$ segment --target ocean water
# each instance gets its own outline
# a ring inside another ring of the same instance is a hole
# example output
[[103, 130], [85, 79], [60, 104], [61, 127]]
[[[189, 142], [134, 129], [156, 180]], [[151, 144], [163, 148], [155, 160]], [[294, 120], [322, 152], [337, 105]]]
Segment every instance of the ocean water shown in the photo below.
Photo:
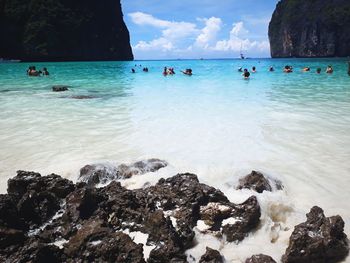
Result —
[[[29, 64], [0, 64], [0, 191], [5, 193], [7, 180], [15, 175], [16, 170], [33, 170], [43, 174], [56, 173], [73, 180], [77, 179], [80, 168], [89, 163], [125, 163], [153, 157], [167, 160], [171, 165], [155, 174], [139, 175], [122, 183], [129, 188], [141, 187], [146, 182], [155, 182], [161, 177], [174, 175], [179, 172], [195, 172], [201, 181], [221, 189], [234, 202], [241, 202], [254, 193], [248, 190], [236, 191], [234, 187], [239, 177], [246, 175], [252, 170], [258, 170], [282, 181], [285, 187], [283, 191], [259, 194], [258, 198], [262, 208], [261, 226], [242, 242], [229, 244], [212, 236], [197, 232], [198, 245], [187, 252], [197, 258], [203, 253], [207, 245], [220, 250], [228, 262], [244, 262], [245, 258], [256, 253], [270, 254], [278, 261], [288, 245], [288, 239], [295, 225], [305, 220], [305, 215], [313, 205], [317, 205], [323, 208], [327, 216], [341, 214], [346, 224], [346, 233], [350, 235], [350, 106], [350, 78], [347, 74], [347, 60], [311, 59], [264, 59], [252, 60], [198, 60], [70, 63], [34, 63], [39, 68], [46, 66], [52, 75], [48, 77], [27, 77], [25, 73]], [[237, 70], [240, 66], [248, 68], [256, 65], [258, 72], [252, 75], [250, 80], [244, 80]], [[69, 92], [55, 93], [50, 89], [54, 85], [71, 85]], [[161, 73], [164, 66], [174, 66], [177, 75], [165, 77]], [[291, 74], [281, 73], [285, 64], [293, 65], [296, 71]], [[194, 73], [191, 77], [180, 74], [180, 69], [192, 68]], [[332, 64], [336, 71], [330, 76], [324, 72], [327, 64]], [[143, 73], [139, 64], [149, 67], [149, 73]], [[301, 72], [303, 66], [311, 66], [311, 72]], [[268, 72], [268, 66], [275, 66], [276, 72]], [[319, 75], [315, 73], [317, 66], [324, 71]], [[76, 99], [76, 96], [88, 96], [87, 99]], [[137, 73], [129, 73], [134, 66]]]

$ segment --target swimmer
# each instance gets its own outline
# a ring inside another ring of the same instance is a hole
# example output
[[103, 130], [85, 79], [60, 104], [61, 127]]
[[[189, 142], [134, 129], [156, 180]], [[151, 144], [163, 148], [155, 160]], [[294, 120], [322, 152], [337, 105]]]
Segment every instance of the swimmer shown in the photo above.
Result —
[[42, 70], [42, 74], [46, 76], [49, 76], [50, 75], [46, 67], [45, 66]]
[[292, 73], [293, 71], [293, 70], [292, 66], [286, 65], [283, 71], [286, 73]]
[[321, 73], [321, 68], [317, 68], [316, 73], [319, 74]]
[[176, 74], [174, 70], [174, 68], [169, 68], [168, 70], [168, 74], [171, 75], [172, 75]]
[[275, 69], [271, 66], [270, 65], [269, 72], [273, 72], [274, 70]]
[[181, 71], [182, 73], [186, 75], [190, 76], [194, 75], [192, 73], [192, 69], [186, 69], [185, 71]]
[[168, 70], [167, 67], [164, 67], [163, 74], [165, 76], [169, 75], [168, 74]]
[[326, 73], [331, 74], [334, 72], [333, 67], [330, 65], [329, 65], [326, 70]]
[[250, 75], [249, 71], [247, 70], [249, 69], [244, 69], [244, 71], [242, 75], [244, 78], [245, 79], [249, 79]]
[[131, 73], [136, 73], [135, 69], [132, 68], [131, 71]]
[[243, 72], [243, 70], [241, 66], [239, 69], [238, 67], [238, 72]]
[[254, 65], [252, 68], [252, 73], [256, 73], [257, 71], [256, 72], [256, 67]]
[[42, 72], [41, 71], [37, 71], [35, 66], [34, 66], [30, 67], [30, 69], [28, 75], [31, 76], [40, 76], [40, 75]]
[[306, 72], [310, 71], [310, 67], [306, 67], [302, 70], [305, 72]]

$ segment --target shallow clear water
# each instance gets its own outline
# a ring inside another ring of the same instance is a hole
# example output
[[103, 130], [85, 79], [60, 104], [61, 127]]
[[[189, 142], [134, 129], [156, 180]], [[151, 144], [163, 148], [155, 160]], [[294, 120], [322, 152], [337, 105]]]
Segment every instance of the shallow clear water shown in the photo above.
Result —
[[[340, 214], [346, 222], [346, 231], [350, 235], [350, 193], [347, 189], [350, 185], [350, 78], [347, 74], [346, 60], [272, 60], [149, 61], [127, 62], [57, 63], [36, 63], [37, 68], [46, 66], [51, 73], [50, 77], [30, 78], [24, 73], [29, 64], [0, 64], [0, 191], [5, 192], [7, 179], [15, 175], [16, 169], [33, 170], [46, 174], [54, 172], [74, 180], [82, 166], [88, 163], [101, 162], [129, 162], [151, 157], [166, 159], [172, 166], [156, 175], [149, 175], [143, 178], [134, 178], [126, 183], [130, 187], [141, 186], [144, 180], [155, 180], [164, 175], [169, 176], [179, 172], [192, 172], [198, 174], [200, 180], [223, 190], [232, 201], [241, 201], [253, 193], [249, 191], [234, 191], [233, 186], [239, 177], [255, 169], [280, 179], [285, 185], [285, 191], [258, 195], [263, 211], [261, 228], [240, 244], [222, 245], [212, 238], [212, 246], [218, 246], [229, 262], [242, 262], [247, 255], [254, 253], [267, 253], [279, 259], [288, 243], [288, 238], [294, 225], [305, 220], [305, 214], [314, 204], [323, 207], [327, 216]], [[280, 237], [276, 243], [270, 243], [274, 214], [287, 218], [278, 223], [290, 229], [279, 233]], [[258, 71], [247, 81], [236, 71], [239, 66], [248, 67], [257, 66]], [[320, 67], [324, 70], [328, 64], [333, 64], [335, 71], [333, 75], [315, 74], [315, 68]], [[51, 86], [60, 84], [72, 86], [71, 91], [60, 93], [51, 92]], [[174, 76], [162, 77], [162, 66], [173, 66], [178, 73]], [[149, 67], [150, 73], [143, 73], [140, 67], [136, 67], [137, 73], [132, 75], [129, 70], [136, 64]], [[296, 71], [291, 74], [282, 74], [282, 67], [287, 64], [293, 65]], [[180, 74], [179, 69], [193, 68], [194, 75], [190, 77]], [[72, 97], [86, 94], [94, 98], [78, 100]], [[199, 254], [205, 249], [205, 245], [188, 253]], [[311, 72], [301, 72], [303, 66], [311, 66]], [[276, 72], [267, 72], [270, 65], [276, 68]]]

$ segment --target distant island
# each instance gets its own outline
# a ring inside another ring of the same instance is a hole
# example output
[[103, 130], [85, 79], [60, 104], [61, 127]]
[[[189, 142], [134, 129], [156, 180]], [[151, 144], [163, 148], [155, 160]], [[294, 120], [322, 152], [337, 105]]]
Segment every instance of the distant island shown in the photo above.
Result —
[[278, 3], [269, 26], [269, 37], [271, 49], [271, 55], [273, 58], [294, 57], [343, 57], [350, 56], [350, 0], [334, 0], [330, 1], [318, 0], [309, 1], [299, 0], [283, 0]]
[[24, 61], [85, 61], [108, 60], [133, 60], [133, 57], [128, 29], [124, 23], [120, 0], [106, 0], [102, 2], [96, 0], [74, 1], [60, 0], [52, 1], [34, 0], [22, 1], [9, 0], [0, 2], [0, 58], [9, 59], [18, 59]]

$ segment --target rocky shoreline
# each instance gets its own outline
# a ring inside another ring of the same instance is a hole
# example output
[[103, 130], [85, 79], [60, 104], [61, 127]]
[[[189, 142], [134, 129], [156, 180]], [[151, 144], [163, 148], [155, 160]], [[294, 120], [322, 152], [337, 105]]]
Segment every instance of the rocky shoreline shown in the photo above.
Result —
[[[189, 261], [186, 251], [195, 245], [195, 227], [203, 233], [213, 235], [228, 242], [240, 242], [259, 226], [261, 214], [260, 206], [257, 198], [254, 194], [241, 204], [234, 204], [219, 190], [207, 185], [200, 183], [196, 175], [188, 173], [178, 174], [167, 179], [160, 179], [157, 184], [134, 190], [128, 190], [117, 181], [137, 175], [156, 171], [166, 166], [167, 162], [154, 159], [111, 168], [100, 165], [89, 165], [82, 168], [79, 180], [76, 184], [55, 174], [45, 176], [32, 172], [18, 171], [17, 176], [9, 180], [7, 194], [0, 195], [0, 262], [99, 262], [162, 263], [169, 262], [184, 263]], [[244, 262], [251, 263], [265, 263], [281, 261], [285, 263], [322, 262], [339, 262], [347, 256], [349, 249], [347, 236], [344, 232], [344, 222], [340, 216], [325, 217], [321, 208], [313, 207], [307, 215], [307, 221], [296, 226], [290, 238], [289, 246], [281, 259], [273, 259], [266, 255], [253, 255]], [[264, 191], [283, 191], [283, 186], [281, 182], [268, 178], [261, 173], [255, 171], [240, 180], [237, 189], [247, 188], [260, 193]], [[190, 258], [195, 262], [207, 263], [226, 262], [220, 252], [207, 247], [206, 253], [199, 258]], [[96, 185], [109, 182], [100, 188]]]

